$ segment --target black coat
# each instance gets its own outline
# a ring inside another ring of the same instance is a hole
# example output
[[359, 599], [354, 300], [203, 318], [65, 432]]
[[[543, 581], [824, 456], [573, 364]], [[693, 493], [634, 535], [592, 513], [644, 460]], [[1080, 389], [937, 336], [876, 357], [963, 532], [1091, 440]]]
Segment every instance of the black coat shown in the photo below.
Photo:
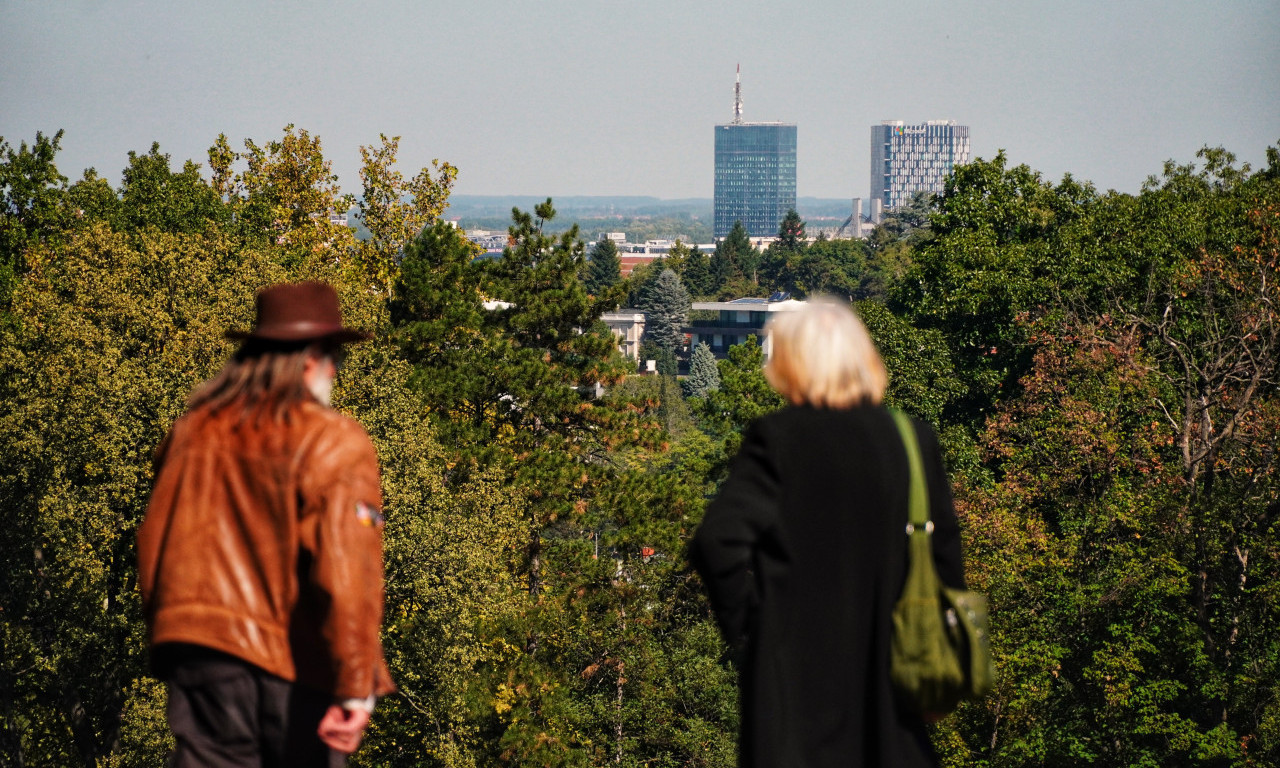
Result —
[[[841, 410], [793, 407], [765, 416], [750, 426], [721, 493], [709, 506], [691, 547], [691, 559], [703, 578], [726, 640], [740, 654], [741, 712], [740, 764], [745, 768], [851, 768], [881, 766], [936, 766], [922, 718], [896, 705], [889, 678], [891, 613], [905, 579], [908, 472], [906, 455], [890, 413], [880, 406]], [[963, 587], [959, 534], [948, 483], [933, 430], [916, 422], [935, 527], [933, 545], [940, 579], [953, 586]]]

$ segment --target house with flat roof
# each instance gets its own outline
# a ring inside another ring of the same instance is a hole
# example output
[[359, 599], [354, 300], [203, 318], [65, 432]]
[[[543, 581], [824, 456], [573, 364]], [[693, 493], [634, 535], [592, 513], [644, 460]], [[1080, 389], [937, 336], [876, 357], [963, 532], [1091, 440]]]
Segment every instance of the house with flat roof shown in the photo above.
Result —
[[725, 357], [729, 348], [736, 344], [744, 343], [749, 335], [755, 335], [761, 345], [765, 358], [769, 356], [771, 349], [768, 337], [764, 331], [765, 324], [772, 313], [790, 311], [802, 306], [805, 302], [789, 298], [791, 294], [779, 292], [768, 298], [742, 298], [721, 302], [693, 302], [692, 309], [696, 311], [713, 311], [717, 313], [716, 319], [693, 320], [686, 330], [690, 335], [690, 349], [703, 342], [707, 343], [717, 358]]

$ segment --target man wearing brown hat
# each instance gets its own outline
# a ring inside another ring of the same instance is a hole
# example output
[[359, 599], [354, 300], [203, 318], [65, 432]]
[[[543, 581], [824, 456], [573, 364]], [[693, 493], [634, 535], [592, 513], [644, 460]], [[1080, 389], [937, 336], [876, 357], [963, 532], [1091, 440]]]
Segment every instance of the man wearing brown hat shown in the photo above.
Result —
[[169, 686], [168, 719], [177, 741], [172, 766], [340, 765], [358, 745], [376, 697], [393, 691], [378, 637], [382, 614], [381, 503], [376, 453], [360, 424], [328, 408], [328, 398], [344, 343], [367, 339], [367, 334], [343, 327], [335, 291], [323, 282], [275, 285], [258, 294], [256, 327], [250, 333], [227, 333], [243, 344], [217, 375], [196, 389], [156, 455], [155, 487], [138, 538], [140, 582], [154, 668]]

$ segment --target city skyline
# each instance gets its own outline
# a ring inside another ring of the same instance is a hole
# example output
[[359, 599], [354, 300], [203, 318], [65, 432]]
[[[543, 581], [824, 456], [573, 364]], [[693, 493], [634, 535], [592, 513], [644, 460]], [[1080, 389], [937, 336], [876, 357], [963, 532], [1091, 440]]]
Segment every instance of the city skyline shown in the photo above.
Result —
[[546, 3], [529, 15], [492, 0], [466, 4], [373, 3], [357, 16], [344, 3], [316, 2], [302, 7], [234, 2], [191, 8], [145, 0], [125, 6], [77, 0], [59, 5], [15, 1], [0, 5], [0, 134], [12, 145], [66, 128], [58, 167], [73, 180], [89, 165], [117, 185], [129, 151], [145, 152], [155, 140], [175, 161], [200, 161], [220, 131], [239, 149], [246, 138], [268, 142], [290, 122], [319, 136], [345, 191], [359, 193], [359, 145], [377, 144], [379, 133], [401, 136], [400, 168], [410, 173], [439, 157], [461, 169], [455, 192], [476, 195], [645, 195], [668, 199], [713, 197], [713, 127], [732, 116], [731, 76], [741, 62], [748, 121], [795, 123], [804, 136], [797, 153], [797, 196], [846, 199], [867, 194], [870, 174], [865, 131], [885, 119], [948, 119], [973, 128], [972, 157], [991, 158], [999, 148], [1056, 182], [1064, 174], [1132, 193], [1167, 160], [1188, 164], [1202, 145], [1223, 146], [1257, 168], [1280, 136], [1280, 6], [1249, 0], [1213, 7], [1181, 0], [1161, 5], [1033, 2], [1012, 6], [919, 2], [893, 6], [822, 1], [783, 11], [776, 4], [745, 0], [729, 18], [704, 8], [661, 0], [643, 7]]

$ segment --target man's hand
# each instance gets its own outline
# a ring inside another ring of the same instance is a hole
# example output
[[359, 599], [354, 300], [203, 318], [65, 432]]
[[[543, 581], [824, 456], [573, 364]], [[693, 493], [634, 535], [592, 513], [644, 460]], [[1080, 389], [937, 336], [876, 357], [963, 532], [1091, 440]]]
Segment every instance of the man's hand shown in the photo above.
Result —
[[370, 721], [370, 713], [361, 709], [347, 709], [335, 704], [328, 708], [319, 724], [317, 731], [320, 738], [331, 749], [347, 754], [353, 753], [359, 746], [363, 731]]

